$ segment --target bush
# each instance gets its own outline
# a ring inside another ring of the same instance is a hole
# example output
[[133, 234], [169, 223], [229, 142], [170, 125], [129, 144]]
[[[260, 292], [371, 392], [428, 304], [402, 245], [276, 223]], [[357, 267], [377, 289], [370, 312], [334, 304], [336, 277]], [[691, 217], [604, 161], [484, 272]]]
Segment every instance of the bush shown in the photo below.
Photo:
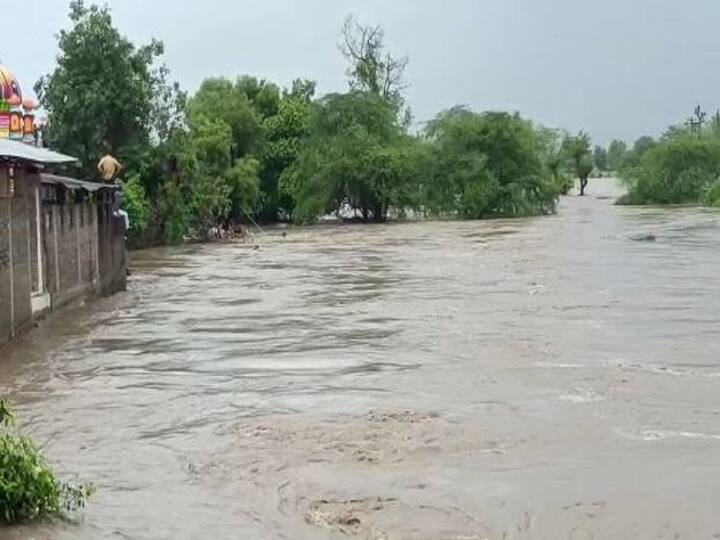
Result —
[[348, 212], [359, 213], [365, 221], [385, 221], [390, 210], [402, 211], [412, 196], [412, 172], [413, 139], [404, 134], [395, 110], [387, 101], [373, 94], [356, 91], [346, 94], [332, 94], [321, 99], [313, 109], [309, 119], [309, 137], [300, 146], [297, 162], [281, 176], [281, 190], [294, 200], [293, 220], [300, 222], [312, 222], [324, 214]]
[[131, 178], [124, 184], [122, 194], [123, 208], [127, 212], [130, 223], [130, 234], [131, 238], [137, 238], [147, 229], [150, 217], [150, 209], [144, 186], [141, 182], [140, 177], [136, 175]]
[[682, 133], [665, 139], [646, 152], [638, 165], [625, 171], [623, 177], [628, 187], [628, 193], [617, 202], [620, 204], [678, 204], [703, 202], [711, 191], [711, 186], [716, 185], [720, 176], [720, 141], [714, 138], [700, 138]]
[[76, 486], [58, 481], [52, 470], [31, 441], [14, 430], [14, 419], [4, 400], [0, 400], [0, 477], [0, 524], [11, 524], [34, 521], [41, 518], [62, 517], [68, 512], [74, 512], [83, 507], [95, 488], [91, 485]]
[[562, 188], [562, 176], [557, 168], [553, 171], [543, 150], [542, 136], [533, 128], [532, 124], [516, 114], [489, 112], [478, 114], [459, 107], [441, 114], [429, 124], [426, 135], [430, 158], [423, 168], [423, 199], [431, 213], [455, 215], [459, 217], [472, 219], [496, 216], [522, 216], [552, 213]]
[[713, 206], [720, 207], [720, 180], [714, 182], [709, 186], [707, 188], [703, 196], [702, 203], [709, 206]]

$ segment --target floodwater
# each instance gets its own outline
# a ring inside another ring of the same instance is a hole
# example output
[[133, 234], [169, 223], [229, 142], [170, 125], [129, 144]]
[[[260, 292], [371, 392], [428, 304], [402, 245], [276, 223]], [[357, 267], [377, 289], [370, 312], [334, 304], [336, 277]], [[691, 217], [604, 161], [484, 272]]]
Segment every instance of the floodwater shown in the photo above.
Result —
[[589, 198], [565, 197], [556, 216], [514, 221], [459, 222], [310, 228], [268, 233], [251, 244], [204, 245], [133, 253], [129, 293], [62, 312], [0, 352], [0, 394], [10, 399], [26, 432], [36, 438], [62, 473], [94, 482], [99, 491], [79, 522], [0, 531], [11, 539], [307, 539], [324, 538], [419, 539], [720, 539], [720, 213], [706, 209], [620, 208], [601, 195], [618, 193], [610, 182], [594, 181]]

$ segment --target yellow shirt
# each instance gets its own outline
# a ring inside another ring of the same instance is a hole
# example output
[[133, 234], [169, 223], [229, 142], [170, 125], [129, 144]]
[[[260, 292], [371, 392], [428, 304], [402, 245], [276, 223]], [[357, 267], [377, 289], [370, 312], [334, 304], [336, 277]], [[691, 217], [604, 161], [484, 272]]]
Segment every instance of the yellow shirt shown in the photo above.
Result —
[[101, 158], [99, 162], [97, 167], [103, 179], [108, 182], [112, 181], [119, 172], [121, 170], [122, 166], [114, 157], [108, 154]]

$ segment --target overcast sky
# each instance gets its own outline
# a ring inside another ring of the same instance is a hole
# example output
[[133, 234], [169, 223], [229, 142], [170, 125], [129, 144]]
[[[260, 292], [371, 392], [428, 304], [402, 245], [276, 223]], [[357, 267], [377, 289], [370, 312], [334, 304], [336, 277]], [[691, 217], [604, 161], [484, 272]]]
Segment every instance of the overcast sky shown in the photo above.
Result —
[[[587, 130], [602, 145], [616, 137], [632, 141], [642, 134], [658, 135], [670, 124], [684, 120], [698, 102], [711, 112], [720, 106], [720, 0], [356, 0], [108, 0], [119, 29], [137, 43], [145, 43], [153, 36], [166, 42], [166, 61], [174, 76], [187, 90], [195, 90], [205, 76], [253, 74], [285, 85], [297, 77], [316, 79], [321, 93], [346, 89], [345, 65], [336, 45], [343, 18], [350, 12], [366, 23], [379, 23], [385, 26], [389, 48], [397, 55], [410, 56], [408, 100], [419, 122], [446, 108], [460, 103], [478, 110], [516, 110], [548, 126]], [[27, 94], [39, 76], [53, 68], [56, 51], [56, 32], [67, 25], [67, 0], [41, 0], [32, 11], [21, 3], [0, 0], [3, 10], [3, 35], [0, 58], [16, 74]]]

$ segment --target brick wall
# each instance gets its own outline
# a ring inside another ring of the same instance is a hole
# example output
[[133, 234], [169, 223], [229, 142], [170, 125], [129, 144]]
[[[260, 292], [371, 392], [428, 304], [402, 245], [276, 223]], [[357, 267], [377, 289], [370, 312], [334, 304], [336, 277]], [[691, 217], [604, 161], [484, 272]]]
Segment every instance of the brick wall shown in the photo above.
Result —
[[26, 176], [23, 171], [18, 171], [11, 190], [7, 168], [0, 168], [0, 342], [10, 337], [16, 332], [29, 324], [32, 320], [31, 295], [32, 279], [30, 251], [31, 247], [29, 234], [31, 226], [29, 209], [34, 207], [32, 198], [37, 182], [36, 178]]
[[[0, 191], [0, 342], [6, 340], [10, 335], [12, 330], [11, 325], [11, 313], [10, 264], [11, 260], [9, 219], [10, 213], [10, 200]], [[0, 178], [0, 190], [2, 190], [5, 186], [3, 182], [7, 180], [6, 178]], [[0, 175], [4, 175], [4, 171], [0, 168]]]
[[[47, 293], [52, 310], [78, 298], [101, 293], [110, 294], [125, 289], [126, 270], [125, 239], [123, 220], [112, 215], [109, 193], [87, 196], [81, 201], [75, 198], [75, 192], [66, 190], [61, 203], [46, 201], [41, 202], [40, 223], [37, 223], [37, 190], [40, 186], [40, 175], [31, 171], [17, 170], [12, 198], [8, 189], [8, 171], [0, 165], [0, 344], [33, 320], [33, 302]], [[40, 230], [40, 249], [42, 256], [38, 257], [38, 226]]]
[[81, 203], [70, 202], [63, 204], [45, 204], [43, 210], [45, 226], [43, 236], [48, 272], [47, 286], [52, 298], [52, 304], [55, 308], [84, 294], [99, 293], [102, 287], [98, 279], [99, 271], [97, 256], [98, 244], [97, 214], [103, 204], [88, 200]]

